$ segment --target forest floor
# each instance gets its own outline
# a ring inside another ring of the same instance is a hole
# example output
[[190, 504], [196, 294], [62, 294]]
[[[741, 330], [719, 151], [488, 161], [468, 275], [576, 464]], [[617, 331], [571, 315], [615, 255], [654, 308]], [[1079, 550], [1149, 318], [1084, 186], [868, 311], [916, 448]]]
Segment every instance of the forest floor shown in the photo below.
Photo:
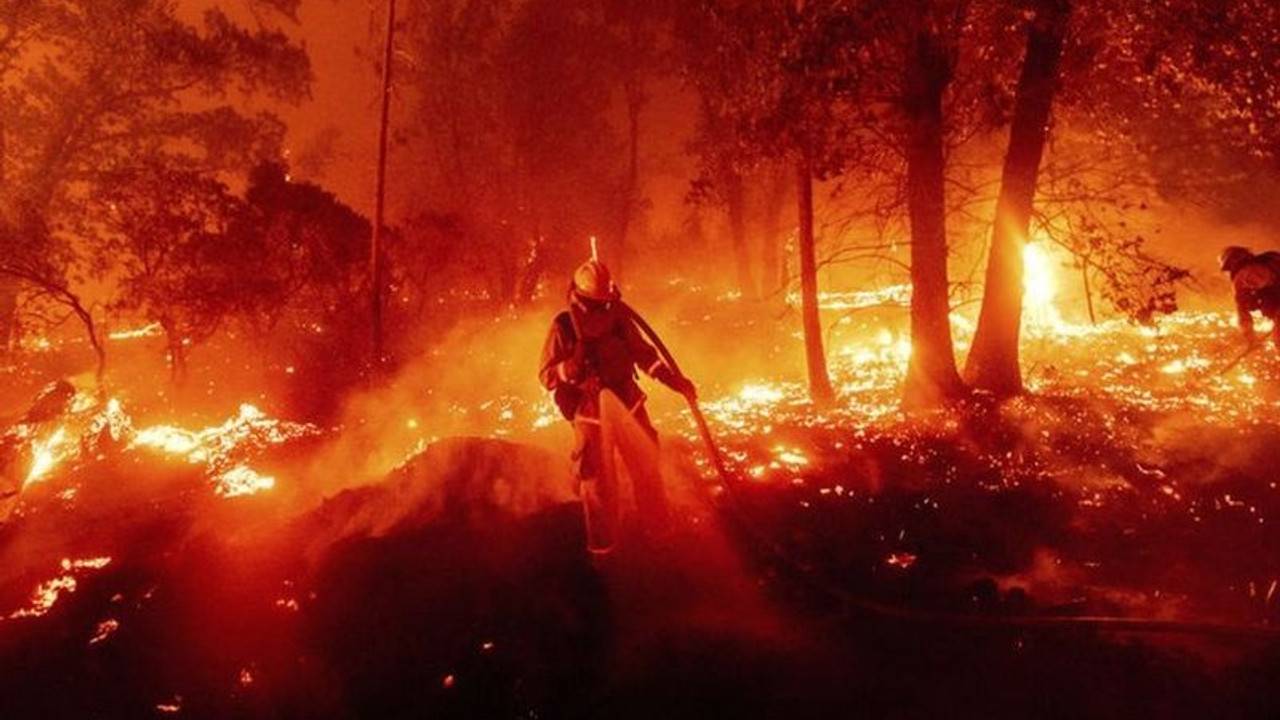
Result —
[[[704, 384], [704, 405], [733, 475], [714, 475], [679, 405], [654, 397], [677, 520], [674, 533], [654, 540], [630, 526], [608, 564], [594, 568], [583, 551], [581, 517], [563, 455], [564, 435], [537, 394], [507, 396], [463, 413], [471, 423], [410, 446], [371, 477], [350, 470], [349, 457], [375, 454], [349, 423], [330, 427], [282, 421], [251, 409], [183, 429], [127, 416], [130, 406], [87, 401], [40, 419], [14, 410], [5, 426], [3, 470], [21, 492], [6, 500], [0, 532], [0, 710], [5, 718], [120, 717], [832, 717], [1280, 717], [1274, 682], [1280, 671], [1280, 416], [1280, 363], [1269, 348], [1230, 366], [1239, 348], [1224, 315], [1187, 313], [1161, 334], [1120, 325], [1047, 330], [1028, 339], [1028, 396], [1000, 404], [981, 399], [925, 417], [900, 414], [893, 380], [904, 357], [896, 335], [856, 331], [832, 355], [840, 409], [820, 414], [806, 404], [799, 380], [761, 377]], [[689, 341], [691, 375], [704, 377], [708, 356]]]

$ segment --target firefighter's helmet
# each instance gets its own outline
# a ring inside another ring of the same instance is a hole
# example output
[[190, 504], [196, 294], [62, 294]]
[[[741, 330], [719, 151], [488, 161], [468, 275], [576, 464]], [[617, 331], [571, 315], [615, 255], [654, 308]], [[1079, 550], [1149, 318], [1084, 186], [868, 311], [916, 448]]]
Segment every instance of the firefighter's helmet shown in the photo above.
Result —
[[592, 300], [605, 301], [613, 299], [617, 296], [617, 290], [612, 280], [611, 274], [607, 266], [599, 260], [591, 259], [580, 265], [574, 273], [572, 283], [574, 292], [581, 297]]
[[1253, 253], [1247, 248], [1239, 246], [1228, 246], [1222, 250], [1218, 257], [1220, 270], [1234, 275], [1240, 268], [1254, 257]]

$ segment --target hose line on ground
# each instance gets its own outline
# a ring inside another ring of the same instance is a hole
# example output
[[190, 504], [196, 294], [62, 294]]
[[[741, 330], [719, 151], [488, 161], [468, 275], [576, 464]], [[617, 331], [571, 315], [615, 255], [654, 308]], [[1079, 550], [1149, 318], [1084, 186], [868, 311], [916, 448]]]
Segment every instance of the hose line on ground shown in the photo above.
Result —
[[[732, 477], [696, 398], [685, 395], [687, 403], [713, 467], [720, 479], [729, 511], [733, 513], [737, 524], [761, 547], [806, 584], [849, 608], [856, 608], [881, 617], [964, 627], [1078, 629], [1131, 633], [1196, 635], [1210, 637], [1253, 638], [1268, 641], [1280, 641], [1280, 628], [1276, 627], [1221, 623], [1107, 616], [1000, 616], [928, 611], [891, 605], [855, 595], [837, 586], [799, 561], [778, 542], [752, 524], [745, 506], [736, 494]], [[618, 301], [623, 310], [653, 345], [674, 374], [683, 375], [672, 353], [649, 323], [626, 303]]]

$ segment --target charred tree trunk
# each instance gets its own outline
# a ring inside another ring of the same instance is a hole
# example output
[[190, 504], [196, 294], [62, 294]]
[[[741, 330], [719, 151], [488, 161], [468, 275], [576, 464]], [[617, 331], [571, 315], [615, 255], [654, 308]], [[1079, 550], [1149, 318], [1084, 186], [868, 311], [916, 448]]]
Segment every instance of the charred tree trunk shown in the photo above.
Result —
[[384, 263], [383, 240], [386, 185], [386, 173], [390, 119], [390, 110], [396, 4], [396, 0], [388, 0], [387, 17], [382, 62], [379, 132], [376, 164], [375, 193], [375, 205], [370, 252], [371, 298], [371, 366], [376, 370], [384, 365]]
[[[11, 277], [0, 275], [0, 356], [6, 355], [13, 349], [17, 339], [16, 325], [19, 287], [17, 280]], [[4, 119], [0, 117], [0, 189], [8, 193], [5, 159], [7, 155], [7, 134]], [[10, 231], [7, 208], [0, 207], [0, 238], [9, 243], [6, 236]]]
[[17, 331], [18, 283], [11, 278], [0, 275], [0, 356], [7, 354], [14, 348], [17, 338]]
[[105, 347], [91, 312], [83, 304], [78, 295], [66, 289], [61, 289], [60, 294], [63, 300], [72, 310], [84, 327], [96, 359], [95, 372], [95, 380], [99, 390], [103, 388], [106, 364], [106, 354]]
[[1089, 274], [1090, 265], [1087, 258], [1081, 260], [1081, 266], [1083, 286], [1089, 319], [1092, 326], [1097, 324]]
[[[521, 279], [521, 269], [520, 261], [513, 253], [505, 252], [496, 253], [492, 263], [492, 296], [490, 300], [498, 307], [510, 307], [516, 303]], [[533, 237], [539, 236], [536, 227], [530, 232]]]
[[529, 260], [524, 267], [515, 301], [518, 306], [527, 306], [533, 302], [546, 267], [546, 255], [544, 238], [539, 234], [535, 234]]
[[957, 371], [950, 322], [947, 234], [945, 220], [943, 96], [952, 78], [953, 62], [935, 30], [921, 29], [913, 40], [906, 66], [904, 108], [908, 122], [907, 175], [908, 205], [911, 229], [911, 324], [912, 350], [904, 388], [904, 403], [909, 407], [934, 407], [962, 395], [965, 389]]
[[750, 255], [747, 245], [745, 214], [745, 194], [744, 179], [739, 173], [732, 171], [727, 174], [726, 200], [728, 215], [730, 239], [734, 256], [737, 273], [737, 285], [744, 298], [753, 299], [757, 297], [755, 284], [752, 277]]
[[822, 328], [819, 316], [812, 188], [812, 170], [807, 158], [802, 158], [797, 167], [797, 194], [800, 233], [798, 245], [801, 277], [801, 307], [811, 400], [819, 406], [830, 405], [834, 400], [834, 393], [828, 374], [823, 345]]
[[1019, 359], [1019, 343], [1022, 315], [1023, 249], [1027, 239], [1041, 160], [1048, 135], [1048, 122], [1057, 85], [1064, 38], [1070, 12], [1070, 0], [1039, 0], [1028, 31], [1026, 53], [1018, 84], [1008, 150], [1005, 161], [992, 235], [992, 245], [985, 276], [984, 294], [974, 342], [966, 363], [966, 376], [973, 386], [1001, 396], [1010, 396], [1022, 391], [1022, 380]]

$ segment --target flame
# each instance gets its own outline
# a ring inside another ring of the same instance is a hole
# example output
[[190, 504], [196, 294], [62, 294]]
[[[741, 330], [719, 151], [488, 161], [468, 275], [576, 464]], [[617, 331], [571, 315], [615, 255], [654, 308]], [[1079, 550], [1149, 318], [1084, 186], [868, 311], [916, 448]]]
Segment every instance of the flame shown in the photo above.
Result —
[[115, 331], [108, 334], [108, 338], [112, 340], [126, 340], [157, 336], [163, 331], [159, 323], [152, 323], [145, 326], [128, 330]]
[[1058, 289], [1055, 271], [1048, 253], [1039, 243], [1031, 242], [1024, 245], [1023, 253], [1024, 271], [1023, 281], [1024, 295], [1024, 322], [1038, 328], [1062, 329], [1066, 326], [1055, 304]]
[[24, 490], [30, 485], [41, 480], [62, 460], [68, 455], [70, 451], [67, 446], [67, 435], [65, 426], [58, 428], [52, 435], [42, 441], [37, 440], [32, 443], [33, 462], [23, 485]]
[[12, 437], [21, 442], [30, 442], [32, 462], [20, 490], [47, 478], [60, 463], [83, 454], [93, 457], [105, 450], [101, 445], [105, 441], [124, 444], [125, 449], [145, 448], [178, 457], [192, 464], [205, 464], [216, 494], [227, 498], [258, 493], [275, 487], [276, 479], [249, 468], [246, 463], [248, 456], [267, 447], [318, 434], [320, 430], [312, 425], [272, 419], [252, 404], [241, 404], [238, 414], [221, 425], [193, 431], [172, 425], [158, 425], [137, 429], [117, 398], [111, 398], [88, 420], [75, 418], [88, 408], [73, 407], [68, 422], [80, 429], [73, 431], [63, 424], [45, 438], [32, 440], [37, 430], [31, 425], [19, 425], [10, 431]]
[[739, 402], [748, 405], [765, 405], [781, 402], [785, 396], [782, 389], [763, 383], [751, 383], [743, 386], [738, 395]]
[[902, 552], [900, 553], [891, 553], [887, 556], [885, 561], [887, 565], [904, 569], [909, 568], [915, 564], [918, 558], [915, 554], [908, 552]]
[[132, 442], [132, 446], [138, 446], [154, 448], [170, 454], [187, 456], [188, 460], [192, 462], [200, 462], [206, 459], [207, 455], [200, 449], [201, 444], [198, 434], [172, 426], [162, 425], [145, 428], [137, 432]]
[[207, 464], [212, 478], [216, 495], [229, 498], [256, 494], [276, 487], [276, 478], [263, 475], [245, 465], [239, 458], [245, 450], [280, 444], [291, 440], [316, 434], [319, 430], [311, 425], [270, 419], [255, 405], [242, 404], [237, 416], [218, 426], [195, 431], [167, 425], [153, 426], [139, 430], [133, 437], [131, 447], [147, 447], [182, 458], [193, 464]]
[[276, 481], [274, 477], [262, 475], [244, 465], [239, 465], [219, 474], [215, 479], [215, 494], [227, 498], [251, 495], [274, 488]]
[[114, 619], [108, 619], [98, 623], [89, 641], [90, 645], [101, 643], [107, 639], [119, 629], [119, 622]]
[[[880, 307], [906, 307], [910, 304], [912, 288], [909, 282], [881, 287], [876, 289], [845, 292], [824, 292], [819, 294], [819, 308], [825, 311], [844, 311]], [[799, 307], [801, 301], [798, 293], [793, 293], [788, 296], [788, 301], [791, 305]]]

